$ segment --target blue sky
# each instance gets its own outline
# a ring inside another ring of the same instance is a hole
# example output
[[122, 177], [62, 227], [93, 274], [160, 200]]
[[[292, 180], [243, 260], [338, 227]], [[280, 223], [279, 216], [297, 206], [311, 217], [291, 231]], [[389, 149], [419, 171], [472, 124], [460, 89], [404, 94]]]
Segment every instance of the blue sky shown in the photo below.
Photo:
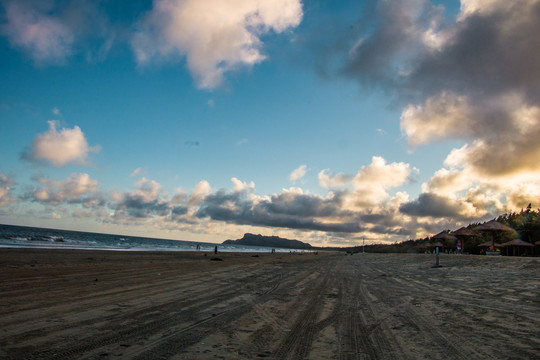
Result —
[[215, 242], [240, 237], [246, 232], [295, 238], [317, 245], [356, 245], [364, 238], [376, 242], [391, 242], [426, 236], [540, 203], [540, 143], [540, 108], [539, 1], [523, 0], [512, 2], [487, 0], [439, 1], [318, 1], [192, 0], [118, 1], [0, 1], [0, 223]]

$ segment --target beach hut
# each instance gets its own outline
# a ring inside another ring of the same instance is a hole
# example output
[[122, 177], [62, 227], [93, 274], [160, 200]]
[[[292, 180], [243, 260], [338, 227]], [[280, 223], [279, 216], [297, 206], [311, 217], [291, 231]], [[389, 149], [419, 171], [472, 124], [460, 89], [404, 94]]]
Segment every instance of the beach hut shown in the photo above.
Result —
[[458, 240], [462, 243], [461, 247], [461, 251], [465, 253], [465, 239], [479, 236], [479, 234], [474, 231], [469, 229], [465, 227], [463, 227], [451, 233], [451, 234], [458, 238]]
[[[520, 239], [515, 239], [502, 244], [501, 245], [501, 246], [507, 248], [511, 248], [512, 250], [512, 255], [516, 257], [516, 251], [519, 250], [519, 253], [520, 251], [525, 249], [534, 247], [534, 245], [530, 243], [524, 241]], [[507, 255], [509, 255], [507, 249], [506, 254]]]

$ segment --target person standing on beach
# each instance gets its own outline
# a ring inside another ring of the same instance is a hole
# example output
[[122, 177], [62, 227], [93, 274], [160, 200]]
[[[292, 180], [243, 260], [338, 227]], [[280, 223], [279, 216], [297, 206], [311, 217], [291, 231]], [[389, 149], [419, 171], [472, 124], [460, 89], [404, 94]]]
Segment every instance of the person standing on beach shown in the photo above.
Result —
[[214, 252], [216, 255], [218, 252], [218, 247], [216, 244]]

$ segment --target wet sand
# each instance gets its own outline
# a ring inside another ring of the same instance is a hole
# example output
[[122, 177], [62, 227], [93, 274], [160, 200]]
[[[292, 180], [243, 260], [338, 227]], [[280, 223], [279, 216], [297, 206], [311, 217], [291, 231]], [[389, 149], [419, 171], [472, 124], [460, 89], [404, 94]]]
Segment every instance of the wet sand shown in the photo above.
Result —
[[118, 252], [13, 249], [0, 249], [0, 359], [397, 359], [538, 359], [540, 355], [540, 258], [522, 258], [440, 255], [441, 268], [433, 268], [435, 255], [361, 254], [349, 255], [328, 253], [296, 255], [292, 254], [217, 254], [224, 261], [212, 261], [213, 254]]

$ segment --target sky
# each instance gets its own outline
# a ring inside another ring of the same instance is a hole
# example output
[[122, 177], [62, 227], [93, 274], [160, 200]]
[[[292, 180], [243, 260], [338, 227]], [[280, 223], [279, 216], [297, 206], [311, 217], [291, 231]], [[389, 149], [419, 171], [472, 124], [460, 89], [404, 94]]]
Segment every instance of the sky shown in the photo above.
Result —
[[200, 0], [101, 0], [0, 0], [0, 223], [216, 243], [242, 237], [245, 232], [296, 239], [320, 246], [354, 246], [365, 242], [386, 243], [421, 238], [522, 209], [531, 203], [534, 209], [540, 206], [540, 6], [540, 0], [404, 0], [400, 1]]

